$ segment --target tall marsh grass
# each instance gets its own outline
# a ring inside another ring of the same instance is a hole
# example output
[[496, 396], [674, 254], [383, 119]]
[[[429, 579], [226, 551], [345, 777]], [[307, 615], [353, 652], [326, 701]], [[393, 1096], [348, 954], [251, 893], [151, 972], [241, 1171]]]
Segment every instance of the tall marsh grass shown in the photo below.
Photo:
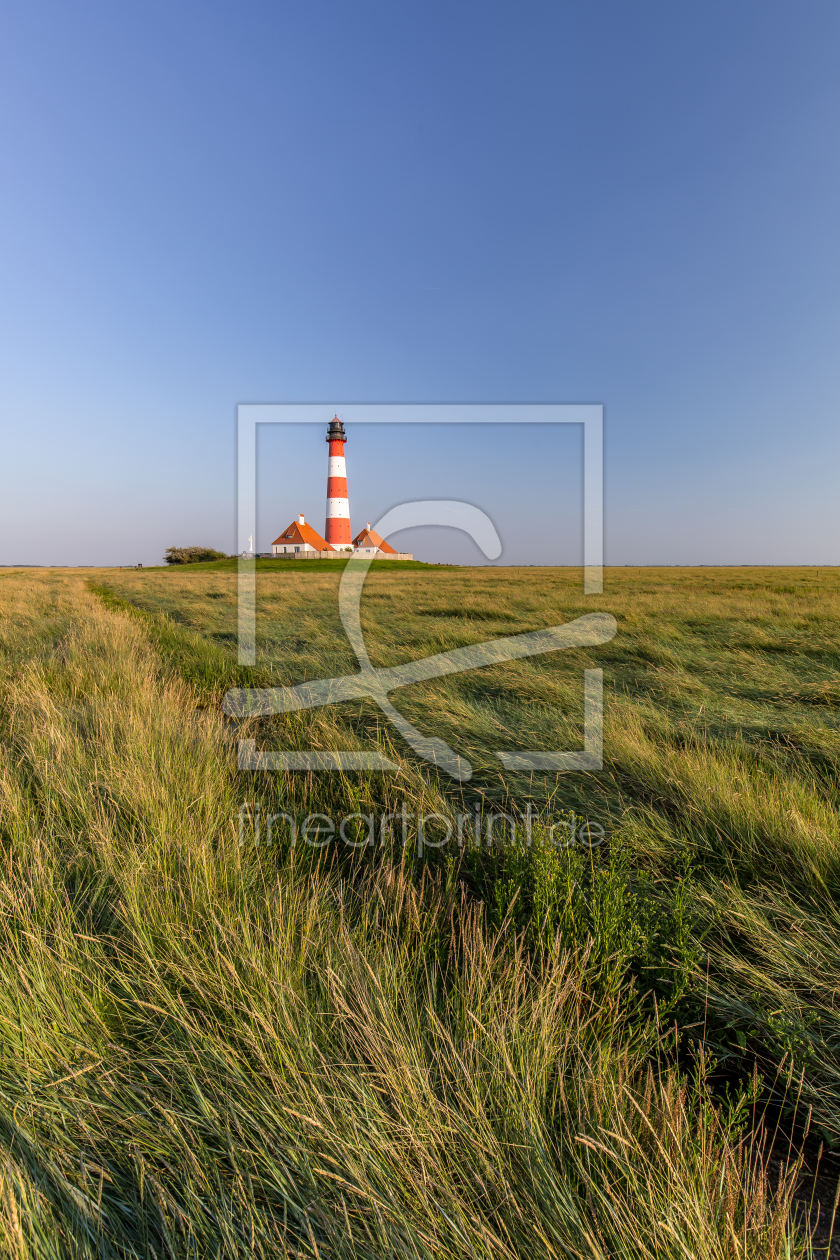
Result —
[[[331, 783], [245, 780], [235, 772], [235, 736], [214, 701], [236, 663], [202, 625], [135, 615], [92, 594], [82, 576], [49, 574], [0, 578], [0, 1142], [0, 1252], [12, 1256], [615, 1257], [788, 1257], [810, 1253], [791, 1211], [799, 1164], [770, 1165], [757, 1120], [763, 1089], [752, 1059], [727, 1101], [710, 1091], [715, 1066], [701, 1047], [687, 1061], [684, 1034], [644, 996], [644, 957], [633, 955], [640, 923], [667, 952], [685, 927], [684, 958], [714, 969], [709, 1000], [734, 1031], [766, 1020], [762, 1054], [773, 1059], [775, 998], [744, 1006], [751, 987], [795, 1007], [819, 971], [823, 988], [812, 1008], [827, 1020], [835, 944], [830, 913], [810, 923], [804, 908], [817, 887], [833, 898], [831, 787], [824, 774], [810, 795], [777, 794], [798, 821], [783, 834], [771, 796], [743, 797], [751, 774], [778, 763], [776, 752], [727, 751], [710, 739], [667, 736], [656, 712], [641, 715], [615, 690], [612, 762], [588, 809], [610, 809], [613, 856], [572, 874], [568, 889], [586, 894], [572, 915], [558, 879], [508, 853], [484, 855], [472, 868], [445, 859], [424, 868], [402, 851], [340, 859], [333, 852], [239, 844], [238, 815], [244, 791], [293, 806], [381, 804], [401, 792], [452, 809], [450, 789], [397, 749], [403, 777], [391, 788], [374, 779]], [[823, 1027], [810, 1024], [820, 1050], [812, 1081], [832, 1082], [837, 1071]], [[370, 730], [365, 716], [321, 736], [342, 741]], [[753, 846], [733, 854], [719, 838], [723, 823]], [[633, 931], [605, 950], [604, 934], [624, 924]], [[498, 799], [499, 786], [479, 780], [478, 799]], [[792, 860], [799, 864], [787, 892], [781, 875]], [[657, 938], [656, 906], [672, 926]], [[646, 886], [634, 886], [634, 871], [644, 861]]]
[[[837, 929], [840, 894], [840, 641], [840, 572], [835, 569], [607, 570], [603, 597], [584, 597], [576, 570], [431, 569], [369, 574], [362, 604], [362, 622], [373, 663], [391, 665], [491, 637], [536, 629], [601, 607], [616, 616], [620, 628], [614, 641], [592, 651], [557, 653], [413, 686], [393, 697], [414, 724], [443, 737], [471, 761], [476, 773], [464, 788], [417, 761], [389, 732], [373, 705], [357, 704], [267, 720], [244, 731], [266, 747], [367, 747], [375, 740], [400, 767], [400, 775], [325, 782], [323, 776], [253, 776], [248, 788], [268, 806], [341, 813], [392, 806], [402, 796], [429, 809], [523, 809], [530, 801], [547, 822], [570, 812], [604, 826], [612, 848], [630, 855], [628, 902], [638, 893], [651, 911], [658, 899], [664, 928], [658, 944], [650, 931], [628, 964], [641, 985], [662, 973], [661, 961], [644, 962], [643, 954], [666, 955], [676, 893], [689, 900], [703, 983], [702, 1020], [723, 1073], [745, 1078], [756, 1064], [770, 1081], [786, 1063], [800, 1073], [816, 1131], [830, 1144], [840, 1143], [840, 946]], [[240, 685], [235, 658], [235, 574], [214, 570], [173, 581], [174, 574], [111, 574], [107, 589], [140, 613], [164, 656], [214, 704], [229, 685]], [[266, 563], [258, 574], [258, 665], [248, 680], [264, 685], [348, 672], [356, 667], [337, 615], [338, 573], [291, 573]], [[605, 681], [605, 766], [599, 775], [525, 776], [501, 772], [496, 748], [579, 748], [582, 736], [582, 668], [602, 667]], [[476, 894], [491, 903], [517, 883], [506, 856], [489, 853], [460, 866]], [[533, 886], [534, 871], [526, 870], [519, 904], [535, 914], [553, 892]], [[678, 876], [686, 859], [694, 873], [687, 893]], [[679, 948], [675, 974], [680, 988], [686, 952]]]

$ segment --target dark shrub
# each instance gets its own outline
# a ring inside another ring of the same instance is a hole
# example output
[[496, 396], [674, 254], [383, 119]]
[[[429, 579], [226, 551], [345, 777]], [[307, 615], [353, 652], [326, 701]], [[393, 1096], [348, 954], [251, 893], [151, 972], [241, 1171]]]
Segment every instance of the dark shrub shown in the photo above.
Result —
[[183, 548], [175, 547], [167, 547], [164, 559], [167, 564], [185, 564], [211, 560], [226, 559], [226, 554], [211, 548], [196, 546]]

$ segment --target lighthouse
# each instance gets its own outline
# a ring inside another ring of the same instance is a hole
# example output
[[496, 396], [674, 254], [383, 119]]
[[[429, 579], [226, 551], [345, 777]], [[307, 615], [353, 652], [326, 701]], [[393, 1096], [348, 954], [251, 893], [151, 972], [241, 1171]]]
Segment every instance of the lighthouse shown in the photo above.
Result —
[[346, 437], [342, 422], [335, 416], [328, 426], [327, 442], [329, 450], [325, 537], [328, 544], [335, 548], [352, 546], [345, 458], [345, 445]]

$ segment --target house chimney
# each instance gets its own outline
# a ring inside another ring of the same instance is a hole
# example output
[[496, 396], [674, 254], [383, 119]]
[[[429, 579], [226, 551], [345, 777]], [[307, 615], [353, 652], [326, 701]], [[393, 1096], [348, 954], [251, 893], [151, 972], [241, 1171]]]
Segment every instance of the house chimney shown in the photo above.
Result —
[[299, 512], [298, 523], [301, 524], [301, 525], [305, 523], [304, 514]]

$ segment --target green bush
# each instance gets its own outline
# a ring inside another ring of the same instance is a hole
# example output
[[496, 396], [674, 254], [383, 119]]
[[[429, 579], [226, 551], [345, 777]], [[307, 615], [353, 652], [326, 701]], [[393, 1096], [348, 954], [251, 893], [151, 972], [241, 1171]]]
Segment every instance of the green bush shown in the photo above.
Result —
[[164, 559], [166, 563], [172, 565], [194, 563], [205, 561], [224, 559], [228, 558], [226, 553], [211, 548], [196, 546], [183, 548], [175, 547], [167, 547]]

